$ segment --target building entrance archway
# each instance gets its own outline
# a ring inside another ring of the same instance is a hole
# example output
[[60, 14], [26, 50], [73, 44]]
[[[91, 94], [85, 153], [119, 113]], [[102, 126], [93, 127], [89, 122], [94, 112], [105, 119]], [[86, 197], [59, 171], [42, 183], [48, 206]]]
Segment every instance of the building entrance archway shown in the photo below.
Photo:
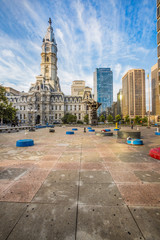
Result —
[[40, 124], [40, 115], [37, 115], [36, 120], [36, 124]]

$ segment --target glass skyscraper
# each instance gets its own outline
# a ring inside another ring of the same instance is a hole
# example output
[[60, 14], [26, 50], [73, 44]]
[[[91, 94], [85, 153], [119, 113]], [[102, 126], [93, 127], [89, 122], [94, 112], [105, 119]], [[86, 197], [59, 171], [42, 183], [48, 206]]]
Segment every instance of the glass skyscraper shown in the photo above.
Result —
[[95, 72], [94, 73], [94, 97], [95, 101], [96, 101], [102, 104], [97, 111], [98, 115], [105, 111], [107, 107], [111, 107], [111, 106], [113, 102], [113, 73], [110, 68], [96, 68]]

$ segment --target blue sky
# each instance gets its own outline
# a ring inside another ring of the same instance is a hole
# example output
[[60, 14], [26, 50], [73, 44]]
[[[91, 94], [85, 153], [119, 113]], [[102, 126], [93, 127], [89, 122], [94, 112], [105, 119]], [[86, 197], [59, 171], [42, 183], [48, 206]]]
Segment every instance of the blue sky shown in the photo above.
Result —
[[81, 79], [86, 81], [87, 85], [93, 88], [93, 73], [96, 67], [109, 67], [113, 70], [114, 82], [114, 100], [116, 100], [116, 95], [121, 85], [121, 79], [127, 70], [134, 68], [145, 68], [146, 74], [151, 72], [151, 67], [157, 62], [156, 43], [156, 0], [44, 0], [0, 0], [0, 83], [20, 90], [28, 91], [30, 84], [35, 82], [35, 76], [40, 74], [41, 49], [42, 41], [48, 25], [48, 18], [51, 17], [52, 19], [55, 36], [58, 46], [58, 77], [59, 75], [62, 91], [66, 94], [70, 94], [70, 87], [73, 80]]

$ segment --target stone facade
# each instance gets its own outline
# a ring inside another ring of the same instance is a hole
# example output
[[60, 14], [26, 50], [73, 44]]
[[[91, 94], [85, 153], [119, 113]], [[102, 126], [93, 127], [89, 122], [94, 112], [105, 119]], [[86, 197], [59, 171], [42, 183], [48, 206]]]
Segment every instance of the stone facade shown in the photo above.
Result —
[[10, 93], [8, 90], [6, 95], [9, 101], [12, 102], [13, 106], [18, 109], [17, 114], [18, 119], [23, 123], [28, 124], [45, 124], [47, 123], [51, 124], [56, 122], [61, 124], [61, 120], [65, 113], [70, 113], [77, 116], [77, 120], [83, 121], [86, 114], [90, 115], [90, 111], [86, 101], [93, 100], [91, 92], [91, 88], [85, 87], [83, 95], [79, 96], [66, 96], [61, 90], [60, 83], [59, 79], [57, 75], [57, 46], [53, 31], [51, 19], [49, 19], [49, 25], [47, 29], [47, 32], [43, 40], [41, 58], [41, 74], [36, 77], [36, 81], [33, 85], [32, 83], [28, 93], [20, 92]]

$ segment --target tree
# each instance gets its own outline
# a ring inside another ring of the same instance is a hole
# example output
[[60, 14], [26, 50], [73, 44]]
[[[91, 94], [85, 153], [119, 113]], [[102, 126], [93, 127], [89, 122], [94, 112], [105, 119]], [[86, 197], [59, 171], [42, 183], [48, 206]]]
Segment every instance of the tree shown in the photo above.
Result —
[[69, 122], [67, 123], [72, 123], [76, 122], [77, 118], [75, 115], [69, 114], [68, 117], [67, 121]]
[[135, 116], [135, 119], [134, 120], [136, 124], [139, 124], [141, 120], [140, 116]]
[[12, 122], [14, 120], [15, 120], [16, 115], [16, 111], [17, 111], [14, 107], [13, 108], [11, 103], [9, 104], [8, 105], [6, 109], [4, 118], [9, 121]]
[[84, 121], [87, 125], [89, 122], [89, 117], [87, 113], [84, 117]]
[[121, 116], [118, 114], [117, 116], [116, 114], [115, 121], [118, 122], [121, 120]]
[[61, 117], [63, 118], [61, 119], [64, 124], [67, 124], [68, 122], [68, 117], [69, 113], [67, 113], [63, 116], [65, 117]]
[[3, 120], [9, 121], [11, 122], [15, 119], [16, 115], [16, 111], [17, 111], [14, 107], [13, 108], [11, 103], [8, 103], [8, 100], [6, 96], [5, 95], [6, 91], [4, 87], [0, 86], [0, 111], [1, 125], [3, 124]]
[[105, 116], [102, 114], [99, 118], [100, 123], [101, 122], [104, 122], [105, 120]]
[[66, 113], [62, 119], [61, 119], [64, 124], [71, 123], [72, 123], [76, 122], [77, 118], [76, 116], [68, 113]]
[[126, 115], [124, 119], [125, 122], [127, 123], [131, 122], [130, 121], [129, 115]]
[[108, 122], [113, 122], [113, 118], [111, 114], [109, 114], [107, 118]]
[[142, 118], [142, 122], [145, 123], [147, 123], [148, 122], [148, 118], [145, 116], [146, 117]]
[[6, 91], [4, 90], [6, 89], [1, 86], [0, 87], [0, 111], [1, 125], [3, 124], [3, 121], [5, 113], [7, 107], [8, 101], [5, 95]]

